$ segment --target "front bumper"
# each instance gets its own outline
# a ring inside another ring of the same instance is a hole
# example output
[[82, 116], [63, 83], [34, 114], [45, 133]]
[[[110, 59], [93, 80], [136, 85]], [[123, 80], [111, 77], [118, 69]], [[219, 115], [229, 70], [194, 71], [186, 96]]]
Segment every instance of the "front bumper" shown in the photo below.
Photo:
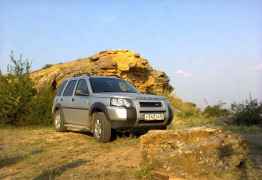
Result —
[[[147, 128], [152, 129], [156, 128], [161, 128], [165, 127], [171, 123], [173, 119], [173, 112], [171, 107], [169, 106], [164, 107], [164, 109], [158, 110], [151, 110], [153, 109], [144, 110], [137, 108], [133, 107], [128, 109], [123, 107], [115, 107], [109, 106], [111, 107], [107, 107], [107, 114], [110, 121], [113, 129], [130, 128]], [[155, 120], [149, 121], [144, 121], [142, 117], [142, 113], [154, 113], [161, 112], [165, 114], [165, 119], [160, 121]]]

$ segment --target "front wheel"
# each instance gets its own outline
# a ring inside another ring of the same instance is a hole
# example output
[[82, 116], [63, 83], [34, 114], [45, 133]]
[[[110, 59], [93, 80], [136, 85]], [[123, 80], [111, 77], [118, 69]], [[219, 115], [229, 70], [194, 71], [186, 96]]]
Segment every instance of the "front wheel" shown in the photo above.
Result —
[[67, 131], [66, 130], [66, 129], [64, 125], [64, 121], [63, 119], [62, 112], [61, 110], [57, 110], [55, 113], [54, 118], [54, 122], [55, 130], [59, 132]]
[[98, 112], [93, 115], [93, 133], [95, 138], [100, 142], [109, 142], [111, 138], [111, 131], [112, 131], [110, 122], [109, 121], [105, 115], [105, 114], [101, 112]]

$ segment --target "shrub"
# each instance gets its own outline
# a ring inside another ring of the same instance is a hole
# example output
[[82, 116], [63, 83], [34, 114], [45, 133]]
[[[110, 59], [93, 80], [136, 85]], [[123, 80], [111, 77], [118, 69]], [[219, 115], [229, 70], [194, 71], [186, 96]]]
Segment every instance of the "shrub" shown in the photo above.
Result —
[[30, 64], [28, 60], [24, 60], [22, 56], [18, 59], [15, 58], [13, 53], [11, 52], [10, 58], [12, 64], [8, 65], [7, 71], [7, 75], [0, 75], [0, 108], [1, 106], [0, 113], [0, 122], [5, 123], [13, 124], [17, 124], [19, 121], [23, 121], [26, 117], [25, 117], [30, 111], [30, 104], [32, 99], [36, 92], [36, 91], [33, 87], [33, 83], [29, 77]]
[[209, 105], [204, 109], [203, 114], [207, 117], [224, 117], [229, 115], [230, 113], [230, 111], [224, 108], [223, 107], [224, 103], [222, 103], [217, 105], [211, 106]]
[[14, 56], [13, 52], [11, 52], [10, 59], [11, 63], [7, 68], [7, 74], [0, 74], [0, 123], [8, 124], [23, 125], [35, 124], [42, 125], [46, 125], [51, 124], [52, 120], [51, 113], [52, 101], [54, 96], [54, 92], [49, 85], [47, 86], [37, 92], [32, 81], [29, 76], [30, 68], [31, 66], [29, 62], [21, 56], [18, 60]]
[[251, 96], [250, 99], [247, 100], [243, 103], [237, 104], [235, 103], [231, 105], [231, 109], [233, 114], [233, 122], [237, 124], [238, 125], [245, 125], [249, 126], [253, 125], [257, 125], [261, 123], [262, 123], [262, 105], [261, 101], [260, 104], [257, 99], [253, 99]]
[[51, 112], [53, 99], [54, 97], [54, 92], [51, 88], [50, 86], [45, 86], [44, 88], [40, 89], [38, 93], [34, 96], [31, 102], [31, 112], [28, 114], [26, 124], [49, 125], [52, 123], [52, 114]]

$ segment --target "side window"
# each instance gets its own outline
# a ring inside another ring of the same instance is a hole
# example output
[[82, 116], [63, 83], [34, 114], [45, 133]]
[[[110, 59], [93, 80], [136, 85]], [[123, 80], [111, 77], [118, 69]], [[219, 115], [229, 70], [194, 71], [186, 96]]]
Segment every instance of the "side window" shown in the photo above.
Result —
[[79, 90], [86, 94], [89, 94], [88, 87], [86, 80], [82, 79], [81, 78], [78, 82], [76, 89], [76, 92]]
[[73, 94], [74, 89], [76, 84], [76, 80], [73, 80], [69, 81], [69, 83], [67, 85], [65, 90], [64, 91], [63, 96], [72, 96]]
[[63, 90], [65, 86], [68, 81], [66, 80], [62, 82], [62, 83], [59, 87], [57, 91], [56, 97], [57, 96], [61, 96]]

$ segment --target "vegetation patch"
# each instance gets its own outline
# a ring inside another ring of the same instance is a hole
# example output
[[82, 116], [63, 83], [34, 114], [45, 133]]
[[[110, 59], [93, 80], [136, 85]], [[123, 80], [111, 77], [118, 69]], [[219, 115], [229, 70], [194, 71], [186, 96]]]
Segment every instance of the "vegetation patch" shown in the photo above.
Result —
[[47, 125], [51, 124], [52, 119], [51, 114], [51, 108], [54, 95], [54, 91], [47, 85], [42, 89], [36, 90], [32, 81], [30, 77], [30, 71], [31, 65], [28, 60], [23, 58], [23, 56], [16, 58], [12, 52], [10, 56], [11, 63], [7, 68], [7, 74], [0, 74], [0, 87], [5, 87], [0, 89], [0, 107], [1, 105], [0, 114], [0, 124], [23, 125], [29, 125], [36, 124]]

